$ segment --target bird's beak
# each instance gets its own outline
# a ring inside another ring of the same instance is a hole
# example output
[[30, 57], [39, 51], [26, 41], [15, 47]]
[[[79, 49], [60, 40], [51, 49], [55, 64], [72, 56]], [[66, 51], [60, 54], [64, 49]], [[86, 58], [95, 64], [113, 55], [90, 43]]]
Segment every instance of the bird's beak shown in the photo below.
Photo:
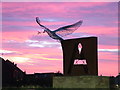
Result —
[[42, 33], [38, 31], [38, 34], [40, 34]]

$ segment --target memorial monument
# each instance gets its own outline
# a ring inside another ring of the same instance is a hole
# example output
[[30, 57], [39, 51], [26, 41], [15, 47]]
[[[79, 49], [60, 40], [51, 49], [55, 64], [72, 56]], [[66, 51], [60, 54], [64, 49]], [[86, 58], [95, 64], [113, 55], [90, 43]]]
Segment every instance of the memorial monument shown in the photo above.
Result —
[[39, 19], [40, 18], [36, 17], [36, 21], [40, 26], [40, 27], [44, 29], [43, 33], [38, 31], [38, 34], [45, 33], [45, 32], [53, 39], [58, 40], [61, 42], [63, 53], [63, 66], [64, 76], [60, 77], [54, 77], [53, 80], [53, 88], [109, 88], [109, 79], [108, 77], [98, 76], [98, 66], [97, 43], [97, 37], [88, 37], [72, 39], [65, 40], [60, 36], [65, 36], [70, 34], [72, 33], [80, 27], [83, 21], [81, 20], [71, 25], [66, 26], [58, 28], [57, 30], [52, 31], [46, 27], [41, 24]]

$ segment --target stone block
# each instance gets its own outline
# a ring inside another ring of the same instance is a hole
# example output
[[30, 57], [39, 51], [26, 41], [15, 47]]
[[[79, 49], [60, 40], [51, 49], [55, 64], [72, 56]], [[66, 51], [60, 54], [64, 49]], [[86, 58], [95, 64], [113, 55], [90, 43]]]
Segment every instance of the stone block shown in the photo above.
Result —
[[54, 77], [53, 80], [53, 88], [109, 88], [109, 77], [105, 76], [62, 76], [60, 77]]

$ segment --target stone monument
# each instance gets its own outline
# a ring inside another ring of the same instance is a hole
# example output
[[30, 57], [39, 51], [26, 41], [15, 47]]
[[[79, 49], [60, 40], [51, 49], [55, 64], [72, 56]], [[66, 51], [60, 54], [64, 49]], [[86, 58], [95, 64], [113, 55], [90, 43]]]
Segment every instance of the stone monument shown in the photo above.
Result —
[[[73, 76], [88, 75], [98, 75], [98, 66], [97, 51], [97, 37], [87, 37], [83, 38], [73, 39], [65, 40], [61, 41], [63, 52], [63, 67], [64, 75], [67, 76]], [[75, 61], [78, 62], [83, 62], [85, 63], [75, 64]], [[78, 46], [81, 45], [81, 47]], [[80, 51], [79, 49], [80, 47]]]
[[[84, 37], [86, 38], [81, 38], [65, 40], [61, 41], [61, 43], [63, 51], [63, 71], [64, 76], [58, 77], [53, 77], [53, 88], [85, 88], [110, 88], [110, 86], [109, 77], [105, 76], [98, 76], [98, 65], [97, 48], [97, 37]], [[75, 63], [76, 61], [79, 62], [80, 60], [80, 63]]]
[[48, 28], [46, 26], [42, 25], [40, 20], [39, 17], [36, 17], [36, 21], [39, 25], [40, 27], [44, 29], [44, 31], [42, 32], [38, 31], [38, 34], [45, 33], [47, 33], [52, 39], [59, 40], [61, 43], [63, 51], [63, 66], [64, 76], [60, 77], [53, 77], [53, 88], [109, 88], [109, 78], [107, 77], [97, 76], [98, 74], [98, 67], [97, 50], [97, 37], [89, 37], [74, 39], [65, 40], [60, 36], [65, 36], [71, 34], [80, 27], [83, 21], [81, 20], [73, 24], [61, 27], [53, 31], [52, 31]]

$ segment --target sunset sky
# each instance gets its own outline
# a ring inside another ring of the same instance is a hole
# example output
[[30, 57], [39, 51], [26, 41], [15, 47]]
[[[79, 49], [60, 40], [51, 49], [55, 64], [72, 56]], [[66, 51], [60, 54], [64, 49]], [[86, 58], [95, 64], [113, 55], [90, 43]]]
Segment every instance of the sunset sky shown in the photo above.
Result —
[[57, 3], [47, 2], [20, 2], [16, 3], [10, 2], [7, 3], [3, 2], [2, 5], [2, 47], [0, 51], [1, 55], [3, 53], [2, 57], [16, 63], [20, 69], [21, 69], [27, 73], [33, 73], [56, 72], [58, 71], [63, 72], [63, 60], [61, 44], [57, 41], [52, 39], [46, 34], [37, 35], [38, 30], [39, 31], [44, 31], [40, 27], [35, 21], [35, 17], [39, 17], [41, 21], [41, 23], [52, 30], [54, 30], [62, 26], [72, 24], [80, 20], [83, 20], [81, 27], [72, 34], [62, 38], [66, 39], [77, 38], [95, 36], [99, 37], [98, 38], [98, 67], [99, 75], [111, 76], [112, 75], [116, 76], [118, 73], [118, 3], [116, 2], [75, 2], [77, 3], [69, 2], [61, 2]]

